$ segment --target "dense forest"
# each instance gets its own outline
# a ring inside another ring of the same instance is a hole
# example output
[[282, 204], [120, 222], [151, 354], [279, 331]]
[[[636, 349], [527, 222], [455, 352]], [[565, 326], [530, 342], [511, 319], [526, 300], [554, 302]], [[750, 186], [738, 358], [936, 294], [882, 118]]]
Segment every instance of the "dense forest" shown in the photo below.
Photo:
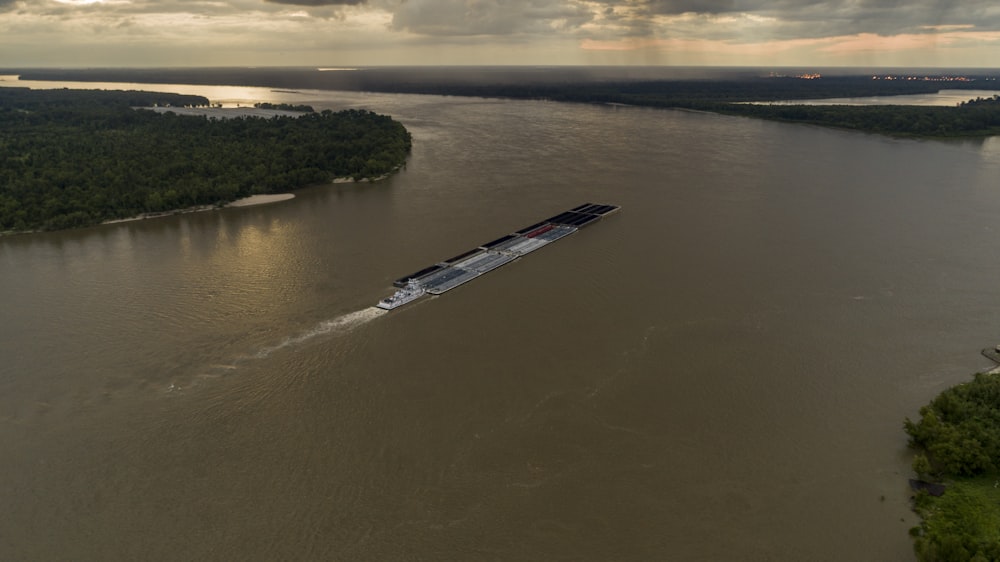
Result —
[[922, 524], [910, 531], [915, 539], [915, 549], [920, 562], [1000, 562], [1000, 417], [1000, 374], [977, 374], [971, 382], [947, 389], [920, 410], [921, 418], [917, 423], [907, 419], [904, 424], [912, 446], [919, 451], [914, 457], [913, 468], [922, 478], [939, 480], [947, 483], [946, 492], [938, 498], [920, 490], [915, 498], [915, 510], [922, 516]]
[[297, 111], [310, 113], [314, 111], [313, 107], [308, 105], [299, 105], [283, 103], [274, 104], [274, 103], [261, 102], [252, 104], [255, 108], [271, 110]]
[[146, 106], [208, 106], [207, 98], [142, 92], [51, 90], [31, 90], [24, 88], [0, 88], [0, 232], [61, 229], [91, 225], [107, 220], [201, 205], [220, 204], [254, 194], [282, 192], [339, 177], [375, 178], [402, 166], [411, 146], [410, 135], [402, 125], [388, 117], [358, 110], [304, 114], [298, 117], [212, 119], [133, 109]]

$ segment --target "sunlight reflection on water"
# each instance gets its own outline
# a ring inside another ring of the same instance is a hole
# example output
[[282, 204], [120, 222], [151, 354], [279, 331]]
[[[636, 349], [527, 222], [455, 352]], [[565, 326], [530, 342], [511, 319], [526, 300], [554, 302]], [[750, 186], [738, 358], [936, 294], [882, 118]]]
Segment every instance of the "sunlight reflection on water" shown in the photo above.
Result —
[[220, 104], [224, 107], [236, 107], [258, 102], [279, 103], [298, 91], [276, 91], [269, 88], [259, 87], [146, 83], [104, 82], [19, 80], [17, 75], [0, 75], [0, 85], [12, 87], [25, 87], [33, 89], [49, 89], [124, 90], [139, 90], [205, 96], [214, 104]]
[[980, 154], [983, 161], [1000, 166], [1000, 137], [993, 136], [983, 140], [980, 150]]

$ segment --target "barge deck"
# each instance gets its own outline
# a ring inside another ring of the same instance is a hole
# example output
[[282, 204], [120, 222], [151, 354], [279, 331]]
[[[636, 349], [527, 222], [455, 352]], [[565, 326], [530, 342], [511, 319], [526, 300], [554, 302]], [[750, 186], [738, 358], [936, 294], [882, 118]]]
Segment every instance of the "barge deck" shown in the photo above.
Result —
[[402, 289], [415, 281], [428, 294], [439, 295], [498, 268], [542, 247], [572, 234], [578, 230], [620, 210], [620, 206], [586, 203], [569, 210], [461, 253], [454, 257], [421, 269], [394, 281], [393, 285]]

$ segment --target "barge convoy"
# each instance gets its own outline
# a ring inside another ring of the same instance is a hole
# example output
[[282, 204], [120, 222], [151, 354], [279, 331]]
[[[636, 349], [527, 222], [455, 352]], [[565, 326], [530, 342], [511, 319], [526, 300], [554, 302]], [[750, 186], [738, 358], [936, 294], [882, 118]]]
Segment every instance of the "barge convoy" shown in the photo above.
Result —
[[575, 232], [579, 229], [619, 210], [620, 206], [586, 203], [574, 208], [445, 260], [398, 279], [392, 284], [399, 288], [395, 294], [378, 302], [376, 306], [381, 309], [392, 310], [418, 299], [426, 294], [439, 295], [540, 248]]

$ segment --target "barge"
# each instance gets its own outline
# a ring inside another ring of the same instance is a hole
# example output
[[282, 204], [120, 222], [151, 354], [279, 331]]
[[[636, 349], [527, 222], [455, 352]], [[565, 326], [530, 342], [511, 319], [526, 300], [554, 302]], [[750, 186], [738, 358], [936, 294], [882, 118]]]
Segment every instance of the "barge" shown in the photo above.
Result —
[[376, 306], [383, 309], [390, 310], [416, 300], [425, 294], [438, 295], [509, 263], [552, 242], [559, 240], [596, 221], [619, 210], [620, 206], [600, 204], [585, 203], [571, 209], [481, 245], [443, 261], [426, 267], [394, 281], [393, 285], [400, 289], [393, 295], [381, 300]]

